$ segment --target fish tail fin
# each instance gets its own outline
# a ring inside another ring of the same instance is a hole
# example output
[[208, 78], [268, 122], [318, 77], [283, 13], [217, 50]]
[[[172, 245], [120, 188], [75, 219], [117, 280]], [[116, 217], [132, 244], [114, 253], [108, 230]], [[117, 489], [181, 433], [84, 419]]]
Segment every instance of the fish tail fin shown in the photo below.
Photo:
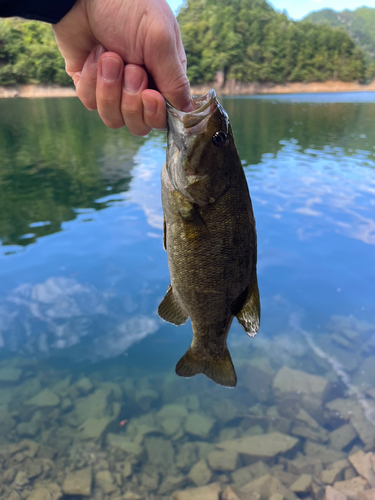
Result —
[[226, 347], [222, 354], [219, 358], [210, 357], [207, 353], [199, 353], [191, 347], [190, 347], [183, 357], [178, 362], [176, 366], [176, 374], [183, 377], [191, 377], [197, 374], [201, 373], [205, 375], [216, 383], [228, 387], [235, 387], [237, 382], [237, 378], [230, 354]]

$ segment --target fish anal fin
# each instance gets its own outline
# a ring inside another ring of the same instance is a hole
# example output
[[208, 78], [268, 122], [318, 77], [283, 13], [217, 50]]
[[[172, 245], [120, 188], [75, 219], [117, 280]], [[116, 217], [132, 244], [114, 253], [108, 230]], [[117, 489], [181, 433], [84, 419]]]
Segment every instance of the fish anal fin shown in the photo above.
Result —
[[205, 375], [216, 383], [223, 386], [230, 387], [235, 387], [237, 383], [237, 378], [229, 351], [226, 349], [220, 358], [213, 358], [208, 356], [203, 357], [197, 353], [191, 348], [189, 349], [176, 365], [176, 374], [182, 377], [191, 377], [197, 374], [201, 373]]
[[260, 299], [258, 285], [257, 281], [257, 277], [255, 276], [252, 286], [249, 288], [246, 299], [240, 311], [236, 316], [238, 321], [249, 337], [254, 337], [257, 333], [259, 329], [260, 323], [261, 308], [260, 307]]
[[158, 308], [158, 313], [161, 318], [166, 321], [174, 324], [178, 326], [187, 322], [188, 316], [177, 301], [173, 293], [172, 285], [170, 285], [165, 296], [160, 304]]

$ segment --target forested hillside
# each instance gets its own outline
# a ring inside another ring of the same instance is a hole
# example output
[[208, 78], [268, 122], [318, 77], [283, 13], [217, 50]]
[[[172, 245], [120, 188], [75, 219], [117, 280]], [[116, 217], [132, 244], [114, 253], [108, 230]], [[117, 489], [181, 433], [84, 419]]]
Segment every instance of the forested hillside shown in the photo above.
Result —
[[[277, 12], [264, 0], [187, 0], [177, 16], [188, 60], [188, 76], [193, 84], [212, 81], [217, 71], [223, 71], [226, 80], [234, 79], [240, 82], [271, 82], [275, 83], [325, 81], [329, 79], [348, 81], [358, 80], [362, 82], [372, 77], [372, 66], [368, 67], [368, 62], [362, 49], [356, 46], [353, 40], [344, 30], [333, 28], [327, 23], [293, 22], [284, 14]], [[0, 19], [0, 85], [23, 83], [36, 83], [70, 85], [72, 80], [65, 74], [63, 60], [57, 48], [51, 27], [47, 24], [16, 19]]]
[[353, 11], [347, 10], [339, 12], [329, 9], [325, 9], [315, 12], [313, 12], [304, 18], [304, 21], [313, 22], [320, 25], [327, 24], [332, 27], [342, 27], [355, 41], [361, 47], [373, 58], [375, 57], [375, 8], [362, 7]]
[[17, 19], [0, 19], [0, 85], [6, 85], [18, 83], [42, 83], [49, 84], [53, 83], [61, 85], [70, 85], [72, 82], [71, 78], [65, 73], [64, 65], [64, 61], [57, 47], [51, 26], [47, 24], [33, 21], [25, 21]]
[[337, 79], [345, 81], [361, 80], [365, 79], [366, 69], [364, 53], [344, 31], [332, 28], [327, 24], [319, 25], [307, 22], [295, 22], [288, 19], [286, 15], [275, 11], [265, 0], [187, 0], [186, 5], [180, 11], [178, 18], [188, 62], [188, 76], [193, 84], [212, 80], [217, 70], [223, 70], [227, 79], [235, 79], [242, 82], [269, 81], [280, 83], [291, 81], [324, 81], [328, 79]]

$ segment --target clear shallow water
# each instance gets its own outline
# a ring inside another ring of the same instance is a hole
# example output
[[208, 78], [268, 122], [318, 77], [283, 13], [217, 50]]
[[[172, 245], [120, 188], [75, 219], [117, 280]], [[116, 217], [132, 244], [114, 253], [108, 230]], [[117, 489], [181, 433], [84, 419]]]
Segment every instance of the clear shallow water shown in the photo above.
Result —
[[[234, 391], [218, 387], [201, 376], [182, 381], [174, 373], [174, 366], [191, 342], [190, 324], [177, 328], [158, 319], [156, 310], [169, 284], [166, 254], [162, 248], [162, 217], [159, 174], [165, 155], [165, 134], [155, 131], [146, 138], [134, 138], [124, 130], [107, 130], [95, 114], [87, 112], [76, 100], [2, 100], [0, 104], [0, 437], [6, 459], [2, 466], [4, 499], [14, 491], [27, 495], [45, 483], [70, 492], [65, 482], [68, 471], [87, 469], [93, 476], [91, 498], [119, 498], [128, 492], [143, 498], [166, 498], [180, 489], [214, 483], [244, 486], [233, 471], [261, 460], [260, 468], [245, 471], [246, 483], [268, 470], [288, 489], [296, 478], [278, 473], [311, 474], [321, 482], [320, 470], [296, 468], [301, 456], [314, 457], [324, 469], [332, 462], [308, 445], [315, 442], [346, 457], [354, 445], [369, 452], [374, 447], [375, 427], [360, 400], [372, 405], [375, 400], [375, 126], [375, 97], [370, 93], [220, 99], [229, 114], [250, 189], [258, 230], [258, 276], [262, 307], [262, 325], [257, 337], [249, 340], [237, 323], [233, 323], [228, 342], [240, 382]], [[269, 457], [239, 453], [232, 464], [214, 464], [217, 443], [262, 434], [262, 448], [267, 448], [267, 436], [276, 430], [297, 441], [292, 451], [280, 450]], [[28, 482], [3, 479], [18, 463], [8, 449], [9, 444], [20, 445], [19, 457]], [[343, 435], [353, 433], [351, 441], [337, 443], [330, 433], [344, 424]], [[39, 445], [34, 457], [24, 458], [25, 438]], [[320, 377], [304, 383], [303, 373], [284, 371], [286, 367]], [[304, 498], [315, 493], [311, 485], [296, 495]], [[335, 399], [347, 400], [353, 418]], [[351, 474], [349, 466], [337, 475], [340, 480]], [[30, 475], [29, 468], [42, 467], [38, 475]], [[131, 440], [131, 452], [120, 439]], [[49, 472], [43, 460], [52, 458]], [[315, 426], [300, 410], [315, 420]]]

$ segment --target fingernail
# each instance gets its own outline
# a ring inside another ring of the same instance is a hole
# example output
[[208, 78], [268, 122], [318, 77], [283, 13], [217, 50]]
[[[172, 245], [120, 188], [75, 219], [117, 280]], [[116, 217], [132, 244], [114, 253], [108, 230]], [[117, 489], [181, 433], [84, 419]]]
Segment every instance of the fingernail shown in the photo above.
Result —
[[157, 102], [153, 99], [144, 99], [143, 102], [145, 113], [151, 116], [155, 115], [155, 114], [157, 110]]
[[119, 76], [121, 67], [120, 63], [118, 60], [111, 58], [103, 58], [102, 63], [102, 76], [105, 81], [109, 82], [113, 82], [117, 80]]
[[124, 88], [125, 92], [132, 94], [138, 93], [141, 87], [143, 79], [142, 73], [136, 68], [125, 66], [124, 84]]
[[95, 50], [94, 53], [94, 62], [98, 62], [99, 59], [101, 55], [105, 52], [106, 52], [105, 48], [101, 45], [98, 45]]

